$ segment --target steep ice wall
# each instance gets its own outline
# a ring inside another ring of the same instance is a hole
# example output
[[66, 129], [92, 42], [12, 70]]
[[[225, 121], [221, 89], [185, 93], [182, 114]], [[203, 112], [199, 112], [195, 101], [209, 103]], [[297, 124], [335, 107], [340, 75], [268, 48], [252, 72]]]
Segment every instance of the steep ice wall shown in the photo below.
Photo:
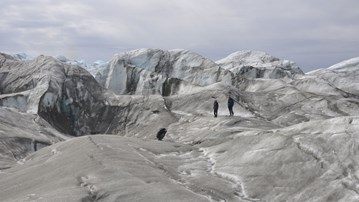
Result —
[[302, 71], [294, 62], [286, 60], [281, 60], [270, 55], [264, 52], [258, 51], [239, 51], [229, 55], [229, 56], [215, 62], [223, 68], [231, 71], [236, 74], [240, 74], [246, 78], [266, 78], [275, 79], [287, 77], [292, 79], [296, 74], [302, 75], [303, 73]]
[[[222, 82], [230, 84], [233, 76], [231, 72], [221, 69], [213, 62], [195, 53], [184, 50], [174, 50], [166, 51], [155, 49], [141, 49], [119, 54], [114, 57], [106, 68], [96, 74], [96, 78], [102, 85], [118, 94], [163, 94], [163, 88], [169, 89], [168, 84], [177, 85], [169, 88], [174, 89], [195, 86], [204, 86], [218, 82]], [[176, 82], [168, 81], [171, 79], [175, 79]], [[172, 94], [177, 92], [166, 93], [164, 94]]]
[[24, 112], [37, 113], [38, 109], [38, 105], [42, 95], [48, 90], [49, 82], [52, 72], [56, 72], [56, 68], [61, 68], [61, 65], [51, 60], [47, 57], [41, 56], [33, 60], [21, 61], [8, 57], [3, 56], [5, 55], [0, 55], [0, 97], [2, 106], [14, 106]]
[[0, 67], [0, 105], [15, 108], [21, 111], [39, 115], [49, 122], [60, 131], [68, 134], [77, 135], [87, 133], [91, 133], [91, 129], [96, 127], [91, 121], [97, 120], [98, 115], [93, 113], [101, 109], [106, 108], [103, 94], [105, 91], [87, 71], [77, 66], [73, 66], [65, 64], [51, 57], [41, 56], [35, 59], [28, 61], [21, 61], [15, 60], [9, 57], [2, 56]]

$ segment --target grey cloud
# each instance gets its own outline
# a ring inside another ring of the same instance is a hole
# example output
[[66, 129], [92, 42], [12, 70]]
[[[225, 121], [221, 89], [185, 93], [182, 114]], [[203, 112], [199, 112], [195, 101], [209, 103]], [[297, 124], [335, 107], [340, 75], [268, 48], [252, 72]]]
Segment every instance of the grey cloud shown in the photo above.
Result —
[[264, 1], [256, 0], [193, 0], [170, 1], [165, 0], [113, 1], [108, 0], [100, 1], [91, 0], [74, 2], [66, 0], [57, 2], [46, 0], [35, 0], [30, 2], [18, 0], [5, 0], [0, 2], [0, 37], [5, 38], [13, 38], [4, 45], [4, 51], [18, 51], [52, 55], [61, 54], [71, 58], [80, 57], [90, 61], [98, 59], [107, 59], [117, 52], [146, 47], [167, 49], [178, 48], [189, 49], [215, 60], [224, 57], [232, 52], [240, 50], [263, 50], [277, 57], [294, 60], [306, 71], [315, 68], [329, 66], [338, 60], [359, 56], [359, 26], [357, 9], [359, 5], [359, 1], [355, 0], [340, 1], [310, 0], [299, 1], [295, 0], [282, 1], [278, 0], [268, 0]]

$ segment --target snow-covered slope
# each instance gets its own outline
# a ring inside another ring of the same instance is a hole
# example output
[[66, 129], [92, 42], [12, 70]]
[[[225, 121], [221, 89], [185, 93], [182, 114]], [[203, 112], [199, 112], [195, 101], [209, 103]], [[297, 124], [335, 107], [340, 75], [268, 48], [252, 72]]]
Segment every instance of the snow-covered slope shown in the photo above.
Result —
[[345, 71], [354, 70], [354, 71], [358, 70], [359, 62], [359, 57], [355, 58], [354, 58], [347, 60], [344, 61], [334, 65], [328, 68], [329, 70], [338, 71], [342, 71], [340, 70]]
[[[256, 78], [220, 69], [218, 65], [194, 53], [182, 50], [165, 51], [149, 49], [142, 49], [117, 55], [97, 76], [99, 81], [113, 90], [116, 94], [102, 87], [88, 72], [77, 65], [70, 65], [50, 57], [42, 56], [30, 61], [20, 61], [10, 56], [1, 55], [0, 66], [0, 161], [2, 168], [0, 172], [0, 197], [5, 201], [208, 201], [359, 201], [358, 153], [359, 105], [357, 84], [358, 70], [356, 59], [305, 75], [295, 71], [294, 66], [288, 67], [286, 76], [272, 79], [267, 76]], [[262, 68], [266, 65], [265, 72], [272, 72], [275, 63], [280, 61], [263, 56]], [[228, 95], [235, 99], [234, 117], [228, 117], [227, 101]], [[156, 132], [163, 127], [168, 131], [163, 141], [156, 141]], [[219, 117], [213, 118], [213, 102], [215, 98], [219, 103]], [[66, 134], [90, 136], [70, 138]], [[35, 152], [35, 145], [41, 147], [52, 144]]]
[[[206, 178], [201, 178], [201, 174], [206, 174], [211, 165], [206, 158], [202, 157], [200, 151], [189, 146], [175, 143], [161, 143], [157, 141], [145, 141], [135, 138], [124, 138], [113, 136], [89, 136], [74, 139], [46, 148], [25, 159], [23, 165], [14, 166], [13, 171], [17, 173], [17, 178], [13, 180], [12, 173], [2, 173], [0, 180], [0, 193], [3, 201], [24, 201], [28, 200], [39, 201], [169, 201], [202, 201], [217, 200], [221, 198], [234, 199], [238, 198], [234, 195], [236, 187], [232, 187], [233, 183], [214, 174], [208, 174], [212, 182], [205, 182]], [[62, 166], [58, 167], [57, 162], [61, 162]], [[192, 175], [190, 180], [186, 175]], [[16, 186], [16, 192], [11, 188]], [[180, 174], [177, 169], [183, 170]]]
[[258, 51], [239, 51], [234, 53], [233, 53], [223, 59], [216, 61], [222, 68], [227, 69], [237, 74], [242, 75], [247, 78], [266, 78], [275, 79], [287, 77], [291, 78], [297, 74], [303, 74], [302, 70], [297, 66], [294, 62], [286, 60], [281, 60], [270, 55], [264, 52]]
[[358, 159], [355, 145], [359, 142], [354, 132], [359, 129], [359, 117], [341, 117], [324, 121], [321, 120], [299, 124], [283, 128], [255, 118], [227, 117], [221, 116], [217, 119], [210, 117], [184, 115], [178, 123], [169, 126], [169, 133], [164, 142], [134, 138], [125, 138], [118, 136], [91, 136], [76, 138], [45, 148], [22, 160], [22, 165], [17, 165], [0, 173], [0, 193], [4, 201], [44, 200], [59, 201], [178, 201], [219, 201], [223, 200], [234, 201], [309, 201], [315, 198], [321, 201], [355, 201], [359, 199], [356, 193], [358, 184], [356, 175]]
[[354, 58], [347, 60], [334, 65], [326, 69], [322, 69], [311, 72], [308, 73], [308, 76], [312, 76], [315, 79], [319, 78], [324, 81], [330, 83], [331, 87], [341, 91], [349, 97], [354, 96], [358, 98], [359, 94], [359, 58]]

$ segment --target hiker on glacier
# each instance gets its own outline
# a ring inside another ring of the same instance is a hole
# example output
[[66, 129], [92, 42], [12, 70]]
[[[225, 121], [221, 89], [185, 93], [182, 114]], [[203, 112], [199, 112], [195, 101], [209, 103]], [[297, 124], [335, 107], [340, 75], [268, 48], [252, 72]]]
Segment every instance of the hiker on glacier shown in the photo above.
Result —
[[233, 109], [234, 104], [234, 100], [231, 96], [230, 94], [228, 97], [228, 107], [230, 115], [231, 116], [235, 115], [234, 114]]
[[214, 100], [213, 108], [214, 112], [214, 117], [217, 117], [218, 113], [219, 104], [218, 104], [217, 100]]

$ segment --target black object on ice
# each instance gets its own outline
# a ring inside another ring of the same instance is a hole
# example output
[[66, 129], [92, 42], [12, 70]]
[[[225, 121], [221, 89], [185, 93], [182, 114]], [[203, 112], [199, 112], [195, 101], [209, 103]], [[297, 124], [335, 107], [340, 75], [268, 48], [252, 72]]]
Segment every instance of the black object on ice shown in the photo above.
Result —
[[165, 136], [165, 135], [167, 131], [165, 128], [161, 128], [158, 132], [157, 135], [157, 139], [161, 141]]

